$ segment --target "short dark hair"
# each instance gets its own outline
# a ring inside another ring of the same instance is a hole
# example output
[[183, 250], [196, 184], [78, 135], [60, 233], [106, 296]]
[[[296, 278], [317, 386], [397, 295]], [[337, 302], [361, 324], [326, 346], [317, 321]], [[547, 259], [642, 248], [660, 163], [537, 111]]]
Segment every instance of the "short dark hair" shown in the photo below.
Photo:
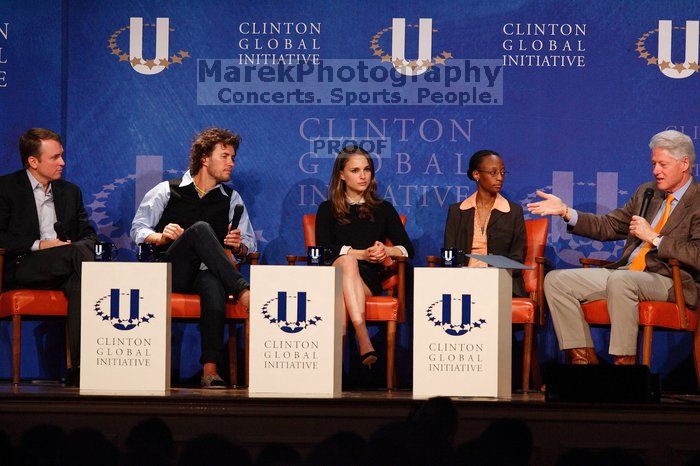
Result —
[[193, 141], [191, 148], [189, 169], [192, 176], [196, 175], [202, 167], [202, 159], [211, 155], [216, 145], [220, 143], [225, 146], [231, 145], [237, 153], [241, 140], [240, 136], [227, 129], [213, 127], [203, 131], [197, 135]]
[[496, 156], [501, 158], [500, 154], [492, 150], [485, 149], [475, 152], [471, 157], [469, 163], [468, 173], [467, 174], [468, 178], [474, 181], [475, 179], [472, 172], [480, 170], [478, 169], [483, 159], [489, 156]]
[[22, 135], [19, 140], [19, 150], [22, 164], [25, 169], [29, 167], [28, 160], [29, 157], [33, 156], [38, 157], [42, 140], [54, 140], [62, 144], [61, 137], [53, 131], [42, 128], [31, 128]]

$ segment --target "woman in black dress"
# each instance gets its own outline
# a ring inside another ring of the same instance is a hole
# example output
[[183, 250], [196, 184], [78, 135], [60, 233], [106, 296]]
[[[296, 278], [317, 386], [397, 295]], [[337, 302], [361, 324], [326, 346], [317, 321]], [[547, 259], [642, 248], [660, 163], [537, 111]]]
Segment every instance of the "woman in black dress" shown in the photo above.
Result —
[[[342, 267], [344, 302], [345, 308], [354, 327], [363, 365], [370, 365], [377, 361], [377, 355], [369, 337], [365, 321], [365, 297], [382, 294], [381, 273], [384, 261], [391, 255], [413, 257], [413, 247], [397, 212], [391, 204], [377, 197], [377, 186], [373, 161], [367, 152], [356, 146], [349, 146], [340, 151], [334, 164], [330, 182], [328, 200], [319, 205], [316, 218], [316, 241], [318, 246], [330, 249], [335, 259], [332, 265]], [[395, 246], [383, 244], [388, 238]]]

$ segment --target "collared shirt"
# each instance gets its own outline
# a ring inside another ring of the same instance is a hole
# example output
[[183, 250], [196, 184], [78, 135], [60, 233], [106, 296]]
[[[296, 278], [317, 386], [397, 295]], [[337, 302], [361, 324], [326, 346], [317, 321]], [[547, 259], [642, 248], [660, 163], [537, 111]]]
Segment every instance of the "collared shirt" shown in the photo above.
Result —
[[[132, 240], [137, 244], [143, 243], [148, 236], [156, 232], [154, 229], [161, 217], [169, 201], [170, 195], [170, 186], [168, 181], [164, 181], [152, 188], [144, 197], [135, 215], [130, 233]], [[247, 211], [245, 207], [238, 226], [241, 231], [242, 242], [248, 248], [248, 252], [257, 252], [255, 234]], [[229, 222], [232, 218], [236, 204], [244, 204], [242, 198], [234, 189], [231, 194], [229, 213]], [[183, 175], [180, 187], [186, 186], [194, 182], [189, 170]], [[219, 189], [223, 195], [229, 196], [219, 182], [213, 189]]]
[[[346, 194], [346, 202], [350, 205], [359, 205], [365, 203], [364, 197], [356, 201], [350, 199]], [[351, 248], [349, 245], [345, 245], [340, 248], [339, 255], [342, 256], [348, 254]], [[404, 246], [399, 245], [395, 246], [400, 252], [404, 257], [408, 257], [408, 253]]]
[[[477, 214], [476, 201], [476, 192], [460, 203], [460, 210], [474, 209], [475, 213], [474, 218], [471, 254], [486, 255], [488, 250], [487, 243], [488, 233], [488, 223], [491, 214], [489, 211], [489, 215], [485, 220], [484, 230], [482, 231]], [[496, 198], [491, 208], [491, 211], [496, 210], [506, 213], [510, 212], [510, 206], [505, 198], [498, 192]], [[468, 267], [486, 267], [489, 265], [477, 259], [470, 258]]]
[[[671, 210], [669, 214], [670, 215], [678, 204], [685, 193], [693, 181], [692, 176], [684, 185], [675, 192], [673, 192], [674, 199], [671, 203]], [[665, 209], [665, 203], [662, 203], [659, 209], [650, 224], [653, 229], [657, 225], [661, 218]], [[571, 226], [575, 226], [578, 219], [578, 214], [575, 209], [571, 209], [572, 215], [570, 219], [566, 223]], [[642, 241], [633, 251], [630, 256], [627, 264], [629, 265], [642, 247], [646, 243]], [[661, 237], [659, 245], [663, 241], [663, 237]]]
[[50, 182], [46, 190], [37, 179], [31, 174], [29, 170], [25, 170], [31, 185], [34, 197], [39, 224], [40, 234], [40, 239], [34, 241], [31, 247], [31, 251], [35, 251], [39, 250], [40, 240], [48, 240], [57, 239], [57, 235], [54, 226], [57, 220], [54, 202], [53, 190]]

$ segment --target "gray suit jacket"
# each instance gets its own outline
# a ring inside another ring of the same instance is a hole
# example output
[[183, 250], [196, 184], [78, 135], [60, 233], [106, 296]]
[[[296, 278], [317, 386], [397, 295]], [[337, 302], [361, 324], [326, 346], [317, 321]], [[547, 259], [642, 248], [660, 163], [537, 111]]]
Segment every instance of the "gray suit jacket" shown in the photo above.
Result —
[[[694, 307], [698, 304], [700, 292], [700, 185], [693, 179], [688, 189], [674, 209], [660, 233], [663, 239], [658, 249], [652, 248], [646, 256], [647, 271], [670, 277], [672, 276], [668, 260], [674, 258], [681, 262], [681, 276], [685, 301], [688, 306]], [[640, 186], [632, 197], [625, 205], [602, 216], [582, 212], [578, 212], [579, 217], [576, 225], [570, 229], [573, 233], [601, 241], [626, 239], [622, 255], [619, 260], [608, 267], [617, 268], [626, 265], [631, 254], [642, 241], [629, 233], [629, 224], [633, 215], [638, 215], [642, 202], [644, 192], [648, 187], [655, 190], [645, 218], [650, 223], [664, 202], [665, 193], [656, 189], [656, 182], [649, 182]], [[673, 287], [669, 292], [669, 300], [674, 300]]]

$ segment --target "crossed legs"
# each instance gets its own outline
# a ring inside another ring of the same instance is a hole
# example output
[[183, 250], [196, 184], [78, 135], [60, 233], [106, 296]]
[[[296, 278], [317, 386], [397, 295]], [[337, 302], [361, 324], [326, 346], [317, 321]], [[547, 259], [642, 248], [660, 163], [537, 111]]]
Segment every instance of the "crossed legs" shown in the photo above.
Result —
[[369, 337], [365, 319], [365, 303], [366, 297], [371, 296], [371, 292], [360, 276], [359, 270], [358, 261], [355, 257], [348, 255], [344, 255], [335, 260], [333, 265], [342, 268], [342, 281], [344, 301], [344, 308], [348, 315], [354, 327], [361, 356], [375, 350]]

